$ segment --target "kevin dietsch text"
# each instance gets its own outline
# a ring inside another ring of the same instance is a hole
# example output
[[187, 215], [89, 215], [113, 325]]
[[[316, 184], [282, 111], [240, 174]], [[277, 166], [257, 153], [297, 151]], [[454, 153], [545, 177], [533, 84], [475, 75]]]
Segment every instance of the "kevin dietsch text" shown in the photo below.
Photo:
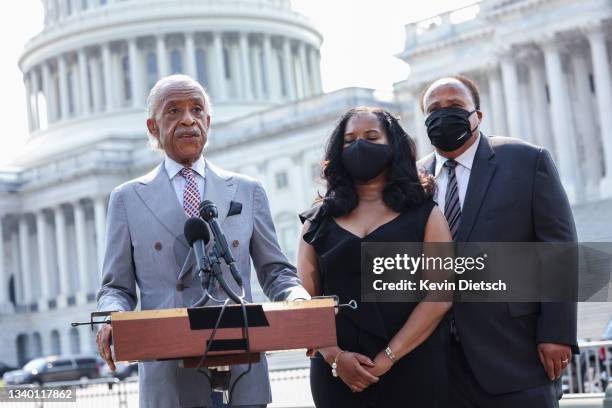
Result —
[[459, 279], [455, 281], [443, 280], [445, 281], [434, 281], [423, 279], [417, 282], [403, 279], [397, 282], [386, 282], [382, 280], [375, 280], [373, 283], [373, 289], [376, 291], [472, 291], [470, 292], [479, 291], [507, 291], [507, 285], [504, 281], [500, 280], [496, 282], [476, 281], [469, 279]]

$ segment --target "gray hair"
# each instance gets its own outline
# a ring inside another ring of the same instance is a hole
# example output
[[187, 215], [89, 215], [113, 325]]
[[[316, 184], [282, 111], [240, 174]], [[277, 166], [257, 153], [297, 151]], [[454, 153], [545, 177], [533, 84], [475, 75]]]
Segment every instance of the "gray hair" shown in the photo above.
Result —
[[[189, 76], [182, 74], [174, 74], [159, 79], [151, 89], [147, 98], [146, 105], [146, 109], [147, 119], [154, 117], [161, 101], [161, 97], [167, 87], [180, 84], [197, 88], [201, 91], [204, 99], [204, 108], [208, 115], [212, 115], [212, 105], [209, 95], [201, 84]], [[148, 132], [151, 145], [156, 149], [160, 149], [158, 141]]]

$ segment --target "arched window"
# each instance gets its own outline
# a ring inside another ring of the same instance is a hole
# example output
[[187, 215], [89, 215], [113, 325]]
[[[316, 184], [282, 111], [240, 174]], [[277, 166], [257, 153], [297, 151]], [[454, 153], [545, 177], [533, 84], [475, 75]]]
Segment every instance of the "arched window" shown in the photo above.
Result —
[[75, 88], [74, 84], [75, 76], [73, 70], [69, 70], [67, 76], [68, 98], [68, 107], [69, 115], [73, 115], [75, 111]]
[[177, 50], [173, 50], [170, 55], [171, 69], [172, 73], [182, 73], [183, 71], [181, 53]]
[[201, 49], [197, 49], [196, 54], [196, 60], [197, 78], [200, 83], [205, 87], [207, 83], [206, 60], [206, 52]]
[[158, 78], [159, 72], [158, 74], [157, 56], [155, 52], [149, 52], [146, 56], [147, 81], [148, 89], [151, 89], [155, 84]]
[[36, 331], [33, 335], [32, 340], [32, 349], [33, 347], [32, 353], [33, 351], [32, 357], [39, 357], [43, 355], [41, 335], [37, 332]]
[[77, 328], [73, 327], [70, 331], [70, 352], [73, 354], [80, 354], [81, 350], [80, 349], [80, 342], [79, 333], [77, 330]]
[[51, 353], [52, 354], [57, 355], [61, 355], [61, 346], [60, 335], [58, 331], [57, 330], [53, 330], [50, 335]]
[[23, 366], [29, 359], [28, 340], [28, 336], [25, 334], [19, 334], [16, 339], [17, 355], [18, 362], [19, 366]]
[[283, 56], [277, 53], [276, 55], [277, 57], [278, 71], [280, 75], [281, 92], [283, 96], [288, 96], [288, 84], [286, 83], [285, 72], [283, 68]]
[[227, 80], [231, 80], [231, 73], [230, 64], [231, 58], [230, 60], [229, 50], [226, 48], [223, 49], [223, 54], [224, 64], [225, 70], [224, 75]]
[[132, 99], [132, 94], [130, 74], [130, 63], [129, 58], [126, 54], [121, 60], [123, 80], [124, 99], [128, 101]]

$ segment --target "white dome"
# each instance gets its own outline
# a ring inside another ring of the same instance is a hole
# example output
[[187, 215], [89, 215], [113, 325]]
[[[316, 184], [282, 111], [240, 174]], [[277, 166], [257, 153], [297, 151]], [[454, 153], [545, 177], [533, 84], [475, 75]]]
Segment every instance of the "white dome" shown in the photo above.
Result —
[[213, 120], [217, 123], [287, 102], [320, 94], [319, 50], [322, 38], [305, 17], [293, 11], [288, 0], [42, 0], [46, 15], [44, 30], [28, 42], [19, 61], [26, 86], [30, 127], [30, 149], [26, 147], [28, 162], [47, 156], [106, 137], [110, 134], [142, 136], [146, 95], [158, 78], [173, 73], [186, 73], [201, 82], [210, 94], [215, 107]]

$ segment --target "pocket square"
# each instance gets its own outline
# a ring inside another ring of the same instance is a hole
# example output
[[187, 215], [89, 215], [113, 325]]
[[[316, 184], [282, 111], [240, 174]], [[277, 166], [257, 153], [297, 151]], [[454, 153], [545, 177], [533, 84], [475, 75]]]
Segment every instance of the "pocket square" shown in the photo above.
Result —
[[240, 202], [232, 201], [231, 201], [229, 210], [227, 216], [227, 217], [240, 214], [242, 210], [242, 205]]

